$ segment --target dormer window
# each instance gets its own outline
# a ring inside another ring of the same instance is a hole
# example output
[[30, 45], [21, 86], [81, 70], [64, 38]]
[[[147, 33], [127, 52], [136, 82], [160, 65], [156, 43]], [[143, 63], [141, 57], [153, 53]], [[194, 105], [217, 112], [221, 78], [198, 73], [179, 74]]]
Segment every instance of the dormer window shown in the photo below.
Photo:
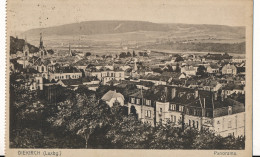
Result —
[[184, 111], [184, 106], [179, 106], [179, 111], [182, 112]]
[[232, 113], [232, 106], [228, 106], [228, 115], [231, 115]]
[[146, 105], [151, 106], [151, 100], [146, 100]]
[[176, 109], [176, 105], [174, 104], [170, 104], [169, 109], [170, 110], [171, 110], [175, 111]]
[[140, 99], [136, 99], [136, 104], [140, 104]]
[[135, 102], [135, 98], [131, 98], [131, 103], [134, 104]]

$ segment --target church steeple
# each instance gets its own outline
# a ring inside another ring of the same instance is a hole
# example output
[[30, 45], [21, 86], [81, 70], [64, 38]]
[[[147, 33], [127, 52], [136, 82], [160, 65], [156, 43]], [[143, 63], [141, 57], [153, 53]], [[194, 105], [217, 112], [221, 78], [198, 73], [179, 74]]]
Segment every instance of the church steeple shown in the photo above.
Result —
[[69, 56], [72, 56], [72, 53], [70, 43], [69, 44]]
[[48, 53], [45, 49], [43, 45], [42, 34], [41, 32], [40, 35], [40, 40], [39, 51], [39, 55], [42, 59], [43, 58], [46, 56], [47, 56]]
[[29, 59], [29, 47], [28, 46], [26, 36], [24, 40], [23, 53], [23, 60], [24, 64], [23, 62], [23, 68], [27, 67], [26, 66], [26, 61], [30, 60]]
[[39, 48], [42, 49], [44, 48], [43, 43], [42, 37], [42, 33], [40, 33], [40, 44]]

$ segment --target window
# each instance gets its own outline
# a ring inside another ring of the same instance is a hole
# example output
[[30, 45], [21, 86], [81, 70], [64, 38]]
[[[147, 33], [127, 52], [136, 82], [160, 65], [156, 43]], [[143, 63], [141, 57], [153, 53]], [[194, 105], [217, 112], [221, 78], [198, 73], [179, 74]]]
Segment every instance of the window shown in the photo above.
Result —
[[140, 104], [140, 99], [136, 99], [136, 104]]
[[119, 73], [119, 77], [121, 77], [121, 73]]
[[232, 128], [231, 120], [229, 121], [228, 122], [228, 128]]
[[148, 110], [146, 112], [146, 117], [152, 118], [151, 117], [151, 112], [152, 111]]
[[172, 115], [171, 116], [171, 122], [176, 123], [176, 116]]
[[149, 106], [151, 105], [151, 100], [146, 100], [146, 105], [150, 105]]
[[193, 119], [192, 123], [193, 121], [193, 126], [195, 129], [195, 121]]
[[186, 114], [189, 114], [189, 109], [187, 107], [186, 112]]
[[159, 111], [160, 114], [162, 114], [162, 108], [160, 108]]
[[197, 112], [195, 108], [194, 110], [194, 116], [198, 115], [197, 114]]
[[131, 98], [131, 103], [134, 104], [135, 102], [135, 98]]
[[191, 126], [191, 120], [189, 120], [189, 126]]
[[196, 128], [199, 128], [199, 122], [197, 120], [197, 124]]
[[173, 104], [170, 104], [169, 106], [169, 110], [173, 110]]
[[232, 106], [228, 106], [228, 115], [232, 114]]
[[232, 69], [227, 69], [227, 73], [230, 74], [232, 73]]
[[179, 111], [183, 112], [184, 108], [184, 106], [179, 106]]
[[174, 104], [170, 104], [169, 110], [176, 110], [176, 105]]

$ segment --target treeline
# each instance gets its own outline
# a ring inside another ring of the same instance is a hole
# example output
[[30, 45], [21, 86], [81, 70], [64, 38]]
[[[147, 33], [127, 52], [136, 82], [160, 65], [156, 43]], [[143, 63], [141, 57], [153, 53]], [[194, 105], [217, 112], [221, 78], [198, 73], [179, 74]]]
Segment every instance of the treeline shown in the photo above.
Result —
[[168, 42], [166, 43], [156, 44], [145, 46], [148, 47], [151, 49], [166, 49], [171, 50], [188, 51], [207, 52], [221, 52], [234, 53], [238, 53], [242, 54], [245, 53], [245, 42], [239, 43], [202, 43], [198, 42], [182, 43]]
[[[10, 36], [10, 54], [15, 54], [18, 52], [16, 51], [21, 51], [22, 53], [23, 49], [23, 48], [25, 44], [25, 40], [23, 39], [18, 39], [16, 36], [16, 38], [12, 36]], [[34, 45], [29, 44], [31, 43], [27, 43], [29, 50], [30, 53], [35, 53], [39, 52], [39, 48], [34, 46]], [[45, 50], [49, 53], [47, 54], [52, 54], [50, 55], [54, 54], [54, 51], [51, 49], [47, 49], [49, 50]]]
[[[12, 36], [10, 36], [10, 54], [16, 54], [18, 50], [19, 51], [23, 51], [23, 48], [25, 44], [25, 40], [23, 39], [19, 39]], [[35, 53], [39, 51], [39, 48], [34, 46], [35, 45], [32, 45], [28, 43], [27, 43], [29, 48], [29, 52], [31, 53]]]
[[136, 57], [138, 53], [139, 56], [148, 57], [149, 56], [147, 52], [141, 52], [141, 51], [137, 53], [134, 51], [131, 53], [129, 51], [127, 52], [121, 52], [119, 55], [120, 58], [135, 57]]

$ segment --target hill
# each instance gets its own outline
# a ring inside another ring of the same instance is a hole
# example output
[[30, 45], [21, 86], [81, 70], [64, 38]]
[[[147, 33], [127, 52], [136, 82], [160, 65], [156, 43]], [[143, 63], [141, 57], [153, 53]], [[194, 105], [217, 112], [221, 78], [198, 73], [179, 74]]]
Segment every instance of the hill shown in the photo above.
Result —
[[169, 38], [171, 37], [192, 35], [193, 36], [205, 34], [213, 36], [222, 35], [228, 36], [231, 38], [244, 38], [245, 34], [245, 27], [234, 27], [219, 25], [206, 25], [184, 24], [174, 24], [156, 23], [141, 21], [87, 21], [85, 22], [75, 23], [58, 26], [52, 27], [32, 29], [27, 31], [23, 33], [23, 35], [30, 36], [38, 36], [42, 32], [44, 36], [59, 35], [66, 35], [70, 36], [77, 35], [85, 35], [108, 34], [114, 34], [132, 32], [138, 32], [142, 31], [153, 32], [165, 32], [169, 33], [167, 37]]

